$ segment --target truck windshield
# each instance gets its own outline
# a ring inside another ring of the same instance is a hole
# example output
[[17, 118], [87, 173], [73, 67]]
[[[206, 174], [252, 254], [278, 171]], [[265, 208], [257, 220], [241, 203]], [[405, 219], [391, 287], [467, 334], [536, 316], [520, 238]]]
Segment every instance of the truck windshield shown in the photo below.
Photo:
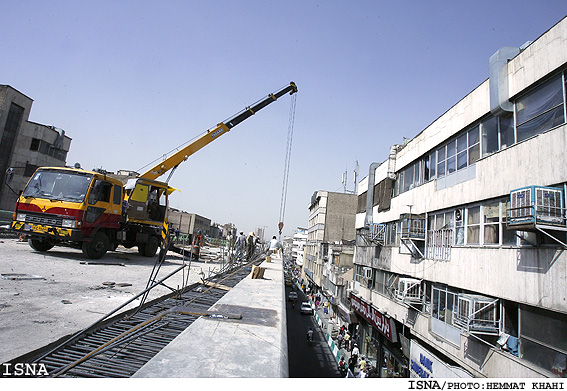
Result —
[[70, 172], [50, 171], [40, 171], [35, 173], [24, 190], [21, 196], [28, 197], [34, 197], [55, 200], [77, 202], [83, 202], [92, 179], [92, 175], [88, 175]]

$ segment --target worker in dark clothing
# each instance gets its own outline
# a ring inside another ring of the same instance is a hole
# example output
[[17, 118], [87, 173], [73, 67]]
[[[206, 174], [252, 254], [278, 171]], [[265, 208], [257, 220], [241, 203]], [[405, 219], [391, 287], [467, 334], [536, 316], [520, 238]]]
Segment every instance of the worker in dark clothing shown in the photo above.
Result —
[[254, 233], [252, 232], [250, 232], [246, 239], [247, 247], [247, 259], [250, 260], [254, 254], [256, 242]]

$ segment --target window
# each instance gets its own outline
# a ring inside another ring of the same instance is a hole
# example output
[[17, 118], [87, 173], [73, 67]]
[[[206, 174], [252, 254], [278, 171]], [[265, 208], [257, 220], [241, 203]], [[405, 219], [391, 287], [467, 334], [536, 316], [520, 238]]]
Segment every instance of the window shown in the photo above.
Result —
[[374, 286], [375, 286], [375, 290], [379, 293], [386, 296], [387, 292], [386, 279], [386, 274], [383, 270], [377, 269], [375, 272], [375, 278], [376, 278]]
[[446, 171], [445, 167], [446, 159], [446, 146], [444, 146], [437, 150], [437, 176], [440, 178], [444, 176], [445, 176]]
[[473, 207], [467, 208], [467, 244], [480, 244], [480, 206]]
[[436, 177], [436, 152], [433, 152], [425, 158], [424, 163], [424, 179], [426, 180], [430, 180]]
[[518, 142], [525, 140], [528, 138], [541, 133], [563, 123], [564, 123], [563, 91], [562, 78], [560, 74], [547, 81], [517, 100], [515, 105], [516, 111], [516, 129]]
[[475, 163], [480, 157], [479, 133], [479, 127], [478, 125], [471, 129], [468, 133], [468, 149], [469, 159], [468, 164], [470, 165]]
[[456, 140], [452, 140], [447, 144], [446, 149], [446, 173], [449, 174], [455, 171], [456, 171]]
[[467, 152], [468, 150], [468, 144], [467, 137], [468, 135], [466, 132], [457, 138], [457, 169], [459, 170], [466, 167], [468, 162]]
[[432, 317], [433, 317], [451, 325], [453, 324], [453, 315], [456, 310], [456, 306], [458, 302], [457, 297], [457, 293], [449, 290], [445, 287], [433, 287], [432, 298], [433, 298], [432, 305]]
[[65, 150], [57, 148], [45, 141], [33, 137], [30, 146], [30, 150], [39, 152], [42, 154], [52, 157], [61, 161], [65, 162], [67, 154]]
[[96, 180], [93, 187], [88, 199], [89, 204], [93, 205], [100, 201], [103, 202], [110, 202], [110, 198], [112, 187], [110, 183], [99, 180]]
[[365, 192], [357, 196], [358, 205], [357, 203], [357, 213], [362, 213], [366, 211], [367, 193], [368, 192]]
[[463, 216], [464, 214], [462, 209], [457, 209], [455, 212], [455, 230], [456, 235], [455, 244], [458, 245], [463, 245], [464, 243], [464, 220]]
[[514, 144], [515, 142], [514, 122], [513, 115], [511, 114], [504, 117], [499, 117], [499, 127], [500, 145], [500, 149], [504, 149]]
[[450, 250], [453, 243], [454, 231], [454, 221], [453, 212], [446, 212], [428, 216], [428, 228], [426, 240], [426, 257], [430, 259], [446, 260], [450, 260]]
[[425, 165], [426, 164], [422, 165], [422, 161], [421, 159], [416, 162], [412, 164], [404, 169], [398, 172], [398, 178], [395, 185], [394, 195], [397, 195], [403, 193], [412, 189], [423, 183], [423, 179], [428, 177], [423, 173]]
[[122, 187], [119, 185], [114, 185], [113, 203], [116, 205], [121, 205], [122, 203]]
[[397, 229], [398, 223], [396, 222], [391, 222], [386, 224], [385, 231], [385, 243], [383, 243], [387, 246], [395, 246], [399, 245], [399, 238], [397, 234]]
[[500, 202], [494, 202], [483, 205], [484, 227], [484, 244], [487, 245], [495, 244], [499, 244], [500, 230]]
[[4, 128], [0, 130], [0, 173], [0, 184], [4, 184], [5, 173], [9, 163], [8, 157], [10, 157], [12, 153], [17, 134], [24, 112], [24, 108], [13, 103], [11, 103]]
[[557, 374], [565, 376], [567, 360], [567, 347], [564, 345], [567, 340], [567, 316], [562, 314], [533, 307], [520, 306], [520, 357], [539, 366]]
[[498, 126], [499, 124], [498, 117], [491, 116], [491, 117], [481, 123], [482, 141], [482, 156], [486, 156], [499, 150], [499, 131]]
[[38, 151], [39, 150], [40, 140], [36, 138], [32, 138], [32, 141], [30, 146], [30, 150], [34, 151]]
[[[509, 200], [500, 200], [488, 201], [481, 205], [466, 208], [466, 241], [460, 238], [464, 235], [459, 234], [459, 228], [457, 228], [457, 239], [456, 244], [460, 245], [464, 243], [471, 245], [493, 246], [498, 245], [516, 245], [516, 234], [512, 231], [508, 231], [505, 227], [506, 221], [505, 216]], [[457, 222], [457, 226], [462, 227], [461, 223]]]
[[[470, 165], [475, 163], [480, 157], [479, 125], [475, 125], [474, 127], [462, 133], [457, 137], [452, 139], [445, 145], [437, 149], [437, 177], [439, 178], [465, 168]], [[429, 172], [429, 180], [436, 174], [433, 169], [433, 173]], [[432, 161], [429, 165], [431, 172]]]
[[410, 167], [405, 170], [404, 169], [403, 182], [403, 191], [401, 192], [405, 192], [413, 188], [414, 180], [414, 167], [412, 164]]
[[507, 148], [515, 143], [513, 114], [502, 117], [498, 117], [490, 116], [481, 122], [482, 148], [482, 157], [486, 156], [503, 149]]

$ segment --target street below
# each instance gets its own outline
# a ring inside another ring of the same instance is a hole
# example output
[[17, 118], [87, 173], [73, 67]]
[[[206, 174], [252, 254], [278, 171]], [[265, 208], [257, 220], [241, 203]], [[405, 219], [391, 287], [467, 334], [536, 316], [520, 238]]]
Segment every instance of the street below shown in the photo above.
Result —
[[[313, 315], [302, 314], [300, 311], [301, 302], [308, 300], [302, 291], [294, 287], [286, 286], [287, 337], [288, 341], [289, 373], [289, 378], [327, 378], [340, 377], [337, 364], [333, 355], [325, 339], [325, 335], [316, 323]], [[292, 302], [287, 299], [289, 294], [294, 288], [299, 296], [294, 308]], [[313, 340], [310, 345], [307, 340], [306, 334], [309, 327], [314, 329]]]

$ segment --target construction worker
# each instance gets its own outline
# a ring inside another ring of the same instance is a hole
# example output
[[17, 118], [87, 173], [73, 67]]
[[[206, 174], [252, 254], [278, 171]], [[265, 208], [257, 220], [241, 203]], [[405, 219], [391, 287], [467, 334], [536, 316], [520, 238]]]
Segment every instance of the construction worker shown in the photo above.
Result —
[[252, 257], [254, 253], [255, 249], [255, 242], [256, 244], [255, 236], [253, 232], [250, 232], [246, 239], [247, 245], [247, 258], [249, 261]]
[[242, 230], [240, 232], [235, 242], [236, 251], [236, 255], [237, 259], [242, 259], [243, 257], [246, 243], [246, 239]]
[[273, 236], [273, 237], [269, 244], [269, 254], [275, 254], [280, 248], [281, 250], [281, 245], [279, 241], [276, 238], [276, 236]]

